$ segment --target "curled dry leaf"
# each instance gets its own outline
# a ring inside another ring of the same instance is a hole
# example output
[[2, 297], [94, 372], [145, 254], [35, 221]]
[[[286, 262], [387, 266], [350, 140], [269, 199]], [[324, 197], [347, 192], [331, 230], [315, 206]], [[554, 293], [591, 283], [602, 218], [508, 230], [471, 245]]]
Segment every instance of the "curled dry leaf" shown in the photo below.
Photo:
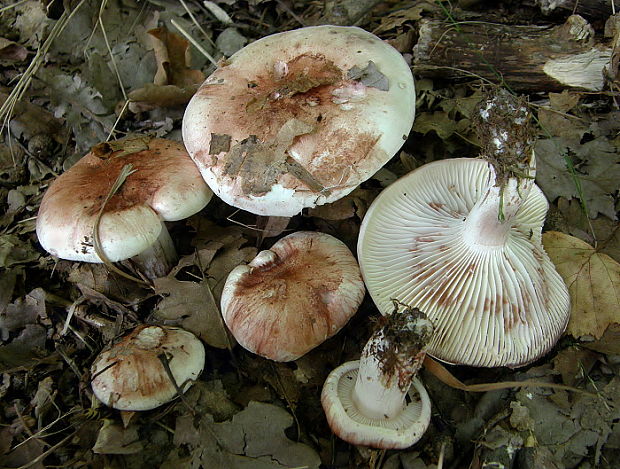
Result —
[[584, 336], [592, 336], [599, 340], [611, 324], [620, 324], [620, 264], [607, 255], [596, 251], [593, 247], [577, 238], [558, 232], [548, 232], [543, 235], [543, 244], [549, 256], [568, 287], [572, 305], [571, 316], [567, 329], [568, 333], [577, 338]]
[[193, 70], [188, 67], [190, 57], [189, 54], [189, 44], [185, 39], [178, 35], [169, 31], [165, 28], [156, 28], [147, 32], [151, 35], [158, 68], [154, 81], [154, 85], [162, 85], [171, 84], [182, 86], [200, 83], [205, 79], [204, 74], [198, 70]]
[[185, 105], [206, 77], [200, 70], [189, 69], [190, 57], [189, 43], [182, 37], [163, 28], [157, 28], [148, 31], [152, 42], [157, 64], [157, 69], [153, 84], [147, 84], [143, 87], [132, 91], [129, 95], [131, 103], [129, 109], [133, 112], [145, 111], [158, 107], [172, 107]]
[[0, 38], [0, 60], [17, 61], [21, 61], [26, 58], [28, 53], [26, 48], [14, 42], [1, 37]]

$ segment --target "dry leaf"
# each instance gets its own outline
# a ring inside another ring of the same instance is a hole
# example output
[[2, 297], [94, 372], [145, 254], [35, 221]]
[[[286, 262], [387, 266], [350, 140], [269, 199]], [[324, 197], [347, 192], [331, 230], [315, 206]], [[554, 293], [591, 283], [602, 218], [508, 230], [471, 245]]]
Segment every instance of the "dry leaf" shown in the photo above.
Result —
[[26, 58], [28, 53], [26, 48], [14, 42], [1, 37], [0, 38], [0, 60], [17, 61], [21, 61]]
[[157, 70], [152, 84], [148, 84], [141, 88], [132, 91], [129, 95], [130, 102], [129, 109], [133, 112], [147, 111], [159, 107], [173, 107], [185, 105], [206, 77], [200, 70], [191, 69], [189, 65], [191, 61], [189, 43], [182, 37], [162, 27], [147, 31], [152, 42], [157, 64]]
[[593, 247], [577, 238], [558, 232], [548, 232], [543, 235], [543, 243], [546, 250], [569, 289], [572, 306], [571, 316], [567, 332], [575, 337], [592, 336], [598, 339], [603, 335], [609, 325], [620, 323], [620, 264], [607, 255], [596, 251]]
[[204, 74], [198, 70], [192, 70], [187, 66], [190, 62], [189, 51], [189, 43], [185, 39], [178, 35], [169, 31], [165, 28], [156, 28], [147, 32], [152, 36], [153, 46], [157, 63], [157, 71], [154, 80], [154, 85], [176, 85], [180, 87], [196, 84], [200, 84], [205, 78]]
[[199, 85], [197, 84], [182, 87], [174, 85], [164, 85], [146, 84], [145, 86], [136, 90], [130, 92], [128, 96], [130, 101], [129, 108], [134, 113], [147, 111], [159, 107], [176, 107], [186, 105], [197, 90]]
[[168, 277], [155, 279], [154, 284], [156, 293], [163, 296], [157, 307], [155, 314], [158, 319], [178, 321], [181, 327], [193, 333], [210, 345], [217, 348], [227, 348], [229, 343], [223, 320], [220, 315], [219, 309], [205, 279], [201, 283], [181, 281]]

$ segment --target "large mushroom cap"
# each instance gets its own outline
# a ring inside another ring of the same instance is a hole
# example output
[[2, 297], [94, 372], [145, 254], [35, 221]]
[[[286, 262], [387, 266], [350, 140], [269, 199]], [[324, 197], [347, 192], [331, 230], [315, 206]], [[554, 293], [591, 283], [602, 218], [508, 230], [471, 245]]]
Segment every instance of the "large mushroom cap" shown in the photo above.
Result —
[[169, 369], [179, 389], [185, 391], [202, 372], [205, 360], [205, 350], [200, 340], [191, 333], [175, 327], [143, 325], [137, 328], [98, 356], [91, 368], [91, 384], [93, 391], [99, 400], [107, 405], [120, 410], [135, 411], [150, 410], [170, 401], [178, 395], [177, 388], [170, 378], [162, 360], [166, 360]]
[[99, 224], [99, 232], [102, 250], [111, 261], [123, 260], [139, 254], [157, 240], [162, 228], [162, 220], [171, 221], [183, 219], [201, 210], [210, 200], [212, 193], [202, 179], [195, 165], [188, 155], [182, 143], [163, 139], [150, 139], [145, 137], [114, 142], [97, 146], [51, 184], [44, 196], [38, 213], [36, 230], [39, 242], [46, 251], [62, 259], [91, 262], [102, 262], [94, 250], [93, 231], [100, 208], [125, 165], [131, 164], [135, 172], [129, 175], [116, 194], [107, 203]]
[[183, 136], [186, 147], [213, 191], [228, 204], [262, 215], [291, 216], [306, 208], [337, 200], [350, 192], [384, 165], [403, 144], [412, 126], [415, 109], [414, 83], [410, 69], [399, 52], [372, 34], [356, 27], [316, 26], [271, 35], [246, 46], [228, 59], [207, 79], [189, 103], [183, 121]]
[[[565, 328], [569, 317], [569, 299], [566, 287], [541, 245], [541, 230], [548, 205], [540, 189], [533, 184], [518, 210], [501, 236], [494, 232], [493, 239], [473, 236], [467, 221], [473, 208], [484, 202], [483, 197], [495, 182], [488, 162], [464, 158], [430, 163], [408, 174], [384, 190], [371, 206], [362, 223], [358, 245], [358, 255], [363, 276], [370, 294], [382, 314], [390, 314], [393, 298], [424, 311], [435, 326], [435, 334], [428, 347], [428, 353], [447, 362], [480, 366], [520, 366], [535, 360], [551, 348]], [[477, 225], [476, 233], [483, 234], [486, 227]], [[505, 200], [506, 207], [510, 208], [511, 200]]]
[[313, 232], [298, 232], [287, 236], [276, 242], [269, 250], [260, 252], [252, 262], [235, 268], [228, 276], [221, 298], [222, 314], [227, 325], [238, 342], [249, 351], [276, 361], [288, 361], [297, 359], [339, 331], [356, 311], [363, 299], [365, 290], [357, 262], [345, 244], [328, 234]]

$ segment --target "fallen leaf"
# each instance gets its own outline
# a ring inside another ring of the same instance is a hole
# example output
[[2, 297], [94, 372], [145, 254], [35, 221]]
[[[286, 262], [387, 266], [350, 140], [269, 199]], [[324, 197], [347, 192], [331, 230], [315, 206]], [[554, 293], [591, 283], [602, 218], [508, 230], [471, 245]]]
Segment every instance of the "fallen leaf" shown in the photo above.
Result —
[[[57, 143], [63, 143], [66, 138], [66, 130], [63, 126], [63, 122], [52, 114], [41, 107], [23, 100], [16, 103], [10, 125], [11, 130], [14, 135], [25, 140], [30, 140], [36, 135], [43, 134], [51, 136]], [[0, 88], [0, 104], [4, 103], [8, 97], [10, 90], [6, 88]], [[18, 152], [22, 149], [15, 145], [11, 145], [12, 152]]]
[[434, 112], [424, 112], [419, 114], [414, 122], [413, 131], [421, 133], [424, 135], [434, 130], [442, 140], [448, 139], [456, 130], [456, 122], [449, 117], [448, 113], [441, 111]]
[[218, 36], [215, 41], [218, 49], [227, 57], [229, 57], [246, 45], [249, 40], [244, 36], [234, 27], [230, 27], [223, 30]]
[[569, 386], [575, 386], [576, 381], [583, 379], [585, 375], [589, 374], [592, 368], [598, 359], [598, 355], [592, 351], [582, 348], [574, 347], [570, 347], [558, 353], [553, 359], [553, 370], [561, 374], [563, 383]]
[[390, 30], [398, 28], [408, 22], [414, 22], [420, 20], [422, 17], [424, 12], [432, 12], [437, 10], [437, 5], [432, 2], [423, 1], [421, 2], [416, 2], [415, 6], [410, 7], [406, 9], [399, 9], [387, 15], [382, 16], [380, 24], [373, 32], [375, 34], [380, 34]]
[[176, 85], [180, 87], [202, 83], [205, 78], [204, 74], [199, 70], [190, 69], [188, 65], [190, 61], [189, 44], [184, 38], [162, 27], [147, 31], [151, 36], [157, 64], [157, 71], [154, 80], [154, 85]]
[[163, 85], [147, 84], [143, 87], [135, 90], [129, 93], [128, 97], [130, 101], [129, 108], [134, 113], [147, 111], [159, 107], [176, 107], [186, 105], [197, 90], [199, 85], [189, 85], [184, 87], [180, 87], [175, 85]]
[[93, 448], [93, 452], [100, 454], [132, 454], [140, 452], [144, 448], [138, 433], [138, 425], [131, 425], [125, 428], [120, 424], [116, 423], [112, 420], [106, 419], [98, 434], [97, 440]]
[[616, 211], [612, 194], [618, 190], [618, 181], [620, 181], [620, 157], [614, 145], [603, 136], [582, 144], [558, 137], [548, 139], [538, 140], [535, 149], [538, 168], [536, 180], [549, 200], [554, 200], [560, 196], [569, 198], [580, 196], [575, 180], [566, 165], [564, 155], [568, 155], [572, 160], [575, 167], [575, 174], [582, 188], [584, 200], [591, 218], [595, 218], [599, 211], [613, 220], [617, 219]]
[[592, 336], [597, 339], [603, 335], [609, 325], [620, 323], [620, 264], [607, 255], [597, 252], [594, 248], [577, 238], [558, 232], [548, 232], [543, 234], [543, 243], [546, 251], [568, 287], [571, 300], [571, 316], [566, 332], [577, 338], [584, 336]]
[[556, 93], [550, 92], [548, 96], [550, 101], [551, 108], [560, 112], [567, 112], [574, 108], [579, 102], [581, 98], [581, 93], [577, 92], [570, 91], [566, 89], [560, 93]]
[[195, 431], [192, 424], [187, 417], [180, 417], [178, 423], [180, 436], [186, 435], [186, 440], [182, 441], [175, 433], [175, 444], [188, 444], [192, 450], [192, 467], [226, 467], [232, 469], [250, 468], [255, 469], [279, 469], [289, 467], [319, 468], [320, 458], [314, 450], [305, 444], [293, 442], [286, 437], [284, 430], [293, 424], [293, 419], [282, 407], [253, 401], [248, 404], [247, 408], [233, 416], [232, 420], [219, 423], [214, 422], [210, 414], [203, 415], [198, 425], [199, 438], [195, 438]]
[[15, 61], [20, 61], [24, 60], [27, 56], [27, 50], [22, 46], [14, 42], [1, 37], [0, 38], [0, 60]]
[[[589, 219], [581, 206], [578, 199], [574, 199], [568, 200], [562, 197], [557, 202], [557, 207], [563, 217], [565, 222], [565, 226], [556, 228], [550, 227], [549, 230], [562, 231], [581, 239], [589, 244], [596, 244], [598, 252], [607, 254], [620, 263], [620, 229], [618, 223], [613, 221], [606, 216], [600, 215], [594, 219]], [[593, 229], [595, 237], [591, 234]]]
[[217, 304], [214, 299], [206, 280], [195, 282], [180, 281], [170, 277], [164, 277], [153, 280], [156, 293], [163, 296], [154, 313], [157, 319], [176, 322], [183, 328], [193, 333], [210, 345], [217, 348], [227, 348], [229, 344], [227, 333]]

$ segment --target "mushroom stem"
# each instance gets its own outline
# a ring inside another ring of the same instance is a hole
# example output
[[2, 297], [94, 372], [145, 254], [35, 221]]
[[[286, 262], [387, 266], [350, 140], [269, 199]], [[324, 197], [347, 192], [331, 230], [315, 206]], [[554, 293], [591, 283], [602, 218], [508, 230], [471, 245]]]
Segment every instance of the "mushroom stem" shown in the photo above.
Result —
[[535, 158], [533, 155], [527, 173], [524, 177], [510, 177], [505, 184], [495, 184], [495, 173], [492, 169], [492, 178], [485, 193], [473, 207], [463, 226], [463, 231], [465, 242], [470, 245], [503, 246], [513, 225], [512, 221], [534, 184], [535, 168]]
[[163, 221], [162, 220], [160, 234], [155, 242], [150, 246], [139, 254], [131, 258], [131, 260], [147, 278], [151, 280], [162, 277], [168, 274], [177, 262], [178, 256], [172, 239]]
[[425, 355], [425, 348], [431, 337], [433, 329], [432, 323], [419, 310], [406, 307], [400, 313], [397, 309], [386, 317], [384, 325], [371, 338], [365, 346], [360, 361], [347, 362], [332, 371], [326, 380], [321, 395], [321, 400], [329, 426], [336, 435], [351, 444], [368, 446], [380, 449], [400, 449], [409, 447], [421, 438], [429, 425], [431, 409], [430, 399], [420, 380], [415, 377]]
[[375, 419], [393, 418], [399, 415], [406, 406], [405, 400], [413, 379], [421, 366], [425, 355], [424, 348], [432, 333], [432, 324], [422, 312], [406, 309], [402, 312], [394, 312], [385, 326], [373, 334], [363, 349], [359, 364], [359, 369], [352, 397], [353, 402], [359, 411], [368, 418]]

